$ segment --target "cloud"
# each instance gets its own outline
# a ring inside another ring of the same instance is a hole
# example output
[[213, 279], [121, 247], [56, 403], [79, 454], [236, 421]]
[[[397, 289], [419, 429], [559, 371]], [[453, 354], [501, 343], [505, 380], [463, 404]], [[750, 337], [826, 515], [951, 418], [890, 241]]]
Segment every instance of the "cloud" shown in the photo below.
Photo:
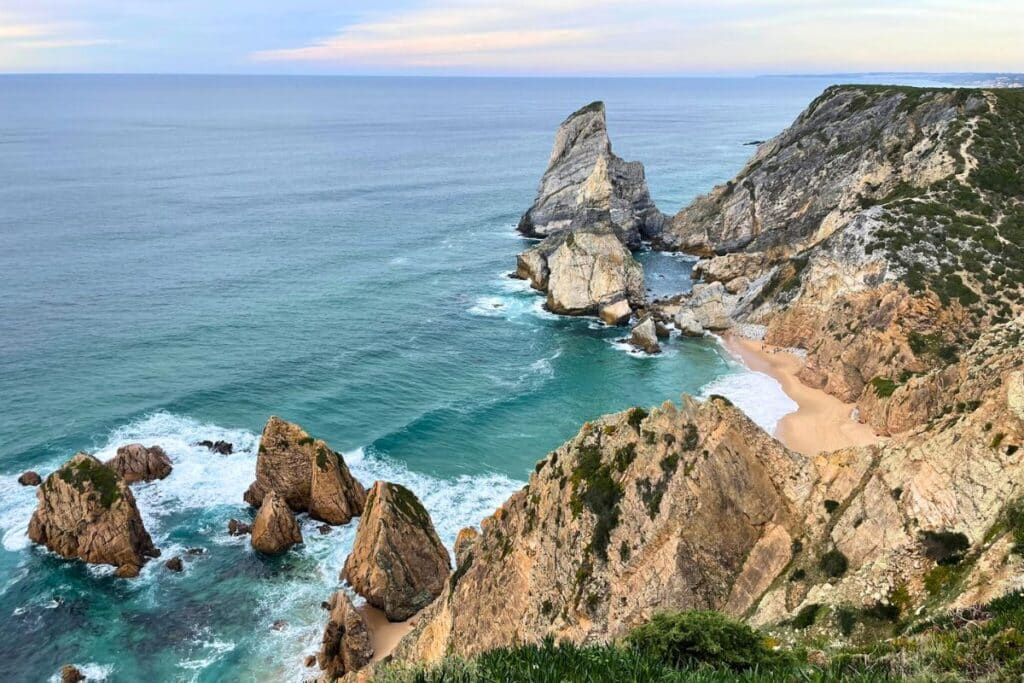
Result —
[[6, 66], [11, 67], [54, 63], [55, 55], [47, 54], [48, 59], [39, 62], [38, 56], [41, 52], [46, 53], [71, 49], [108, 45], [115, 41], [89, 36], [90, 28], [78, 22], [62, 21], [42, 21], [8, 12], [0, 14], [0, 67]]
[[335, 33], [300, 45], [258, 51], [249, 56], [257, 63], [306, 64], [314, 68], [505, 72], [510, 73], [557, 73], [650, 74], [700, 72], [917, 69], [952, 70], [984, 69], [999, 70], [1024, 69], [1021, 27], [1024, 23], [1024, 4], [1014, 0], [977, 0], [968, 7], [952, 0], [645, 0], [522, 0], [513, 4], [502, 0], [422, 0], [416, 8], [366, 14]]

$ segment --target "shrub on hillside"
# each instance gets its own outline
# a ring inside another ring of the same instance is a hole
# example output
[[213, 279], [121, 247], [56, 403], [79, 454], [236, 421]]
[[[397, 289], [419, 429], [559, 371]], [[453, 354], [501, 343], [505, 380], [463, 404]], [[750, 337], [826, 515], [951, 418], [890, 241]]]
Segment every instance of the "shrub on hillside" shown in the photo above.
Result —
[[749, 626], [712, 611], [687, 611], [671, 613], [658, 613], [646, 624], [639, 626], [629, 633], [625, 640], [626, 645], [640, 653], [676, 668], [687, 668], [699, 664], [708, 664], [728, 667], [734, 670], [742, 670], [765, 664], [778, 657], [766, 645], [763, 637]]

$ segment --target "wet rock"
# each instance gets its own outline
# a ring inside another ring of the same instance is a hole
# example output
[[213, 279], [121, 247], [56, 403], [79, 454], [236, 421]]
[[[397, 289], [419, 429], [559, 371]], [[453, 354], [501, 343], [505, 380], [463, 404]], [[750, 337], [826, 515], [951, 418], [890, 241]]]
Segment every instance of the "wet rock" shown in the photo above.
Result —
[[61, 670], [61, 683], [78, 683], [86, 680], [85, 675], [76, 667], [72, 665], [64, 665]]
[[307, 655], [304, 660], [304, 667], [309, 668], [314, 667], [317, 663], [316, 655]]
[[291, 510], [282, 497], [272, 491], [265, 496], [252, 528], [251, 542], [254, 549], [266, 555], [276, 555], [284, 553], [294, 545], [302, 543], [303, 539], [297, 522]]
[[97, 564], [108, 564], [118, 567], [117, 576], [134, 577], [146, 560], [159, 554], [143, 524], [132, 493], [127, 484], [118, 474], [87, 453], [79, 453], [48, 477], [37, 490], [38, 505], [29, 523], [28, 534], [33, 542], [47, 547], [62, 557]]
[[41, 484], [42, 480], [39, 474], [33, 471], [27, 471], [18, 478], [18, 483], [23, 486], [37, 486]]
[[624, 243], [633, 248], [639, 247], [641, 238], [658, 233], [666, 219], [655, 207], [647, 187], [642, 163], [626, 162], [612, 153], [606, 125], [605, 105], [600, 102], [594, 102], [573, 113], [559, 127], [547, 170], [542, 178], [535, 202], [520, 220], [519, 230], [527, 236], [546, 237], [568, 229], [584, 211], [597, 210], [608, 212]]
[[327, 535], [331, 533], [333, 529], [330, 525], [326, 524], [321, 524], [318, 528], [318, 532], [322, 535]]
[[299, 426], [271, 416], [264, 429], [261, 438], [256, 469], [256, 479], [244, 495], [245, 502], [259, 507], [268, 491], [276, 491], [294, 512], [308, 511], [311, 517], [333, 524], [346, 524], [361, 513], [365, 502], [365, 489], [350, 473], [341, 454], [332, 451], [325, 442], [311, 437]]
[[204, 447], [215, 453], [223, 455], [229, 455], [233, 453], [233, 444], [222, 440], [213, 441], [209, 440], [198, 441], [196, 445]]
[[650, 354], [656, 354], [662, 352], [659, 343], [658, 345], [656, 326], [653, 318], [649, 316], [645, 316], [631, 331], [630, 344], [636, 348]]
[[193, 556], [203, 555], [207, 552], [205, 548], [197, 547], [193, 548], [186, 549], [186, 555]]
[[232, 536], [239, 536], [251, 533], [252, 529], [251, 525], [244, 523], [232, 518], [228, 523], [228, 533]]
[[288, 624], [287, 620], [280, 619], [274, 621], [271, 626], [272, 630], [278, 631], [282, 631], [287, 628]]
[[330, 599], [330, 616], [323, 635], [321, 648], [316, 658], [328, 681], [347, 673], [360, 670], [371, 662], [374, 653], [368, 629], [364, 619], [344, 592], [338, 591]]
[[110, 460], [106, 462], [106, 466], [119, 473], [128, 484], [166, 478], [172, 472], [172, 464], [170, 459], [160, 446], [147, 447], [139, 443], [133, 443], [118, 448], [116, 456]]
[[178, 573], [182, 572], [184, 568], [182, 559], [179, 555], [165, 562], [164, 567], [170, 571]]
[[365, 512], [360, 521], [353, 549], [345, 563], [342, 576], [368, 603], [382, 609], [390, 621], [404, 621], [430, 603], [441, 591], [450, 572], [449, 554], [438, 537], [428, 513], [414, 494], [401, 485], [378, 480], [368, 495]]

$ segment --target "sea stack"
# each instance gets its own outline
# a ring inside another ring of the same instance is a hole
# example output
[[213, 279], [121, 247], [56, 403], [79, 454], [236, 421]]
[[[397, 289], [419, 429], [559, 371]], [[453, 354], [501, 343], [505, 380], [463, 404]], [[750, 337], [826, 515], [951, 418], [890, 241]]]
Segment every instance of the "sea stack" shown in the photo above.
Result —
[[160, 446], [146, 447], [140, 443], [136, 443], [119, 447], [115, 457], [106, 462], [106, 466], [118, 472], [128, 484], [166, 478], [172, 472], [172, 464], [170, 459]]
[[424, 608], [440, 594], [450, 571], [449, 553], [438, 537], [429, 514], [414, 494], [399, 484], [377, 481], [368, 494], [364, 514], [360, 520], [353, 549], [346, 561], [341, 576], [370, 604], [383, 610], [390, 621], [403, 621]]
[[114, 565], [120, 577], [135, 577], [148, 558], [160, 555], [143, 524], [132, 493], [124, 479], [93, 456], [84, 452], [77, 454], [44, 481], [37, 490], [38, 506], [32, 516], [28, 529], [29, 539], [68, 559], [80, 559], [89, 563]]
[[351, 474], [341, 454], [334, 451], [323, 441], [312, 437], [297, 425], [273, 416], [268, 421], [261, 436], [256, 468], [256, 479], [244, 495], [244, 501], [258, 508], [269, 491], [276, 491], [294, 512], [308, 512], [311, 517], [333, 524], [347, 524], [352, 518], [361, 514], [366, 500], [366, 490]]
[[303, 540], [300, 529], [294, 515], [282, 497], [272, 490], [264, 498], [251, 530], [251, 542], [254, 549], [266, 555], [275, 555], [282, 554], [296, 544], [301, 544]]
[[581, 215], [589, 210], [605, 212], [624, 244], [631, 248], [638, 248], [642, 238], [649, 238], [659, 232], [665, 220], [652, 201], [646, 183], [643, 165], [639, 162], [626, 162], [613, 154], [607, 130], [604, 102], [592, 102], [571, 115], [559, 126], [548, 166], [541, 180], [535, 201], [519, 222], [519, 230], [526, 236], [543, 238], [570, 229]]
[[360, 612], [355, 608], [347, 594], [341, 590], [332, 595], [328, 603], [330, 614], [322, 639], [321, 648], [316, 658], [326, 680], [330, 681], [363, 668], [372, 660], [374, 653], [367, 625]]

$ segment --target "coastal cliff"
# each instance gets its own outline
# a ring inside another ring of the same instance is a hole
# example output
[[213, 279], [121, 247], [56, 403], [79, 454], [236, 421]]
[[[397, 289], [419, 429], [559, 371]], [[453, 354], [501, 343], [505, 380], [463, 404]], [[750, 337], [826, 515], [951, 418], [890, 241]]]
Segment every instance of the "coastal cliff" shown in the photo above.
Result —
[[613, 642], [665, 610], [714, 609], [796, 640], [810, 634], [866, 641], [894, 631], [893, 624], [927, 623], [952, 609], [975, 609], [1023, 586], [1024, 466], [1018, 454], [1024, 435], [1024, 318], [1020, 309], [1024, 236], [1024, 94], [1018, 92], [855, 86], [828, 89], [780, 136], [763, 144], [738, 177], [685, 208], [652, 237], [658, 247], [700, 254], [695, 291], [671, 305], [689, 332], [727, 328], [807, 353], [799, 379], [857, 405], [862, 418], [888, 441], [807, 456], [788, 450], [721, 397], [606, 416], [585, 425], [578, 435], [539, 463], [528, 484], [460, 542], [456, 571], [394, 654], [400, 662], [431, 662], [554, 637], [580, 643]]

